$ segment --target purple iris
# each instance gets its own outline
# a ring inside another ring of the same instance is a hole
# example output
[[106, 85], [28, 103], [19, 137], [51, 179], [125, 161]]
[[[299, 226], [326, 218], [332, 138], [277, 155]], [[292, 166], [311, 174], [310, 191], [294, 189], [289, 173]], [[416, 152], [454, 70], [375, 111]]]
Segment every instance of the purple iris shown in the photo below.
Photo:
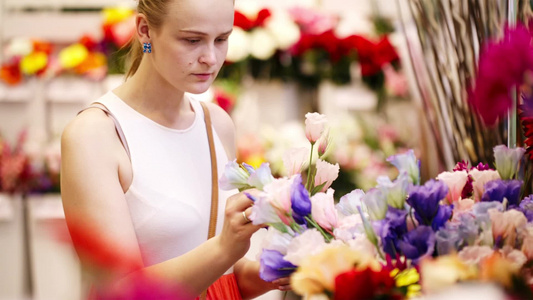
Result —
[[263, 249], [260, 259], [260, 278], [267, 282], [271, 282], [277, 279], [289, 276], [289, 275], [295, 271], [297, 267], [289, 262], [283, 259], [284, 255], [278, 251], [274, 250]]
[[420, 224], [431, 226], [435, 230], [437, 230], [443, 226], [451, 216], [453, 207], [445, 205], [440, 205], [439, 202], [445, 197], [448, 192], [448, 187], [444, 182], [432, 180], [428, 180], [423, 186], [416, 186], [412, 187], [407, 202], [415, 210], [415, 217]]
[[533, 195], [529, 195], [529, 196], [525, 198], [521, 201], [519, 207], [516, 209], [522, 212], [526, 217], [528, 221], [529, 222], [533, 221]]
[[397, 246], [399, 248], [406, 258], [413, 260], [414, 263], [416, 263], [418, 259], [424, 256], [428, 256], [433, 254], [436, 240], [435, 235], [431, 227], [427, 226], [419, 226], [413, 230], [408, 232], [402, 239], [398, 241]]
[[503, 202], [503, 199], [506, 198], [508, 202], [509, 206], [518, 206], [520, 201], [520, 196], [522, 181], [518, 180], [493, 180], [486, 183], [484, 187], [485, 191], [482, 197], [482, 201], [488, 202], [489, 201], [494, 201]]
[[311, 214], [311, 203], [310, 199], [309, 194], [302, 182], [302, 178], [299, 174], [294, 180], [291, 189], [291, 206], [293, 213], [293, 217], [296, 222], [297, 223], [302, 225], [307, 223], [304, 216]]
[[397, 251], [397, 241], [403, 237], [407, 232], [407, 223], [406, 225], [407, 211], [405, 210], [398, 209], [391, 207], [389, 207], [385, 218], [379, 221], [373, 222], [374, 229], [379, 237], [381, 238], [382, 245], [385, 252], [393, 257], [396, 257]]

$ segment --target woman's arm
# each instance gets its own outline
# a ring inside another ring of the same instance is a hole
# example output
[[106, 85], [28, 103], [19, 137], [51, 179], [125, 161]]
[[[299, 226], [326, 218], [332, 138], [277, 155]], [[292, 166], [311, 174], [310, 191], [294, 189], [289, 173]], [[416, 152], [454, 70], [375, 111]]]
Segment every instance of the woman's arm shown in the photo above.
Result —
[[[124, 194], [128, 179], [124, 169], [131, 167], [127, 156], [116, 134], [113, 122], [100, 110], [90, 109], [80, 115], [67, 126], [62, 136], [62, 196], [67, 224], [81, 224], [92, 231], [101, 234], [103, 239], [111, 241], [118, 246], [117, 252], [127, 254], [142, 265], [140, 252]], [[241, 212], [253, 203], [242, 194], [238, 194], [228, 199], [225, 212], [225, 219], [222, 234], [204, 243], [190, 252], [162, 263], [138, 270], [124, 270], [122, 275], [136, 271], [154, 275], [160, 278], [179, 283], [196, 295], [203, 291], [244, 255], [249, 247], [250, 237], [260, 227], [244, 223]], [[80, 258], [84, 264], [84, 256], [80, 254]]]

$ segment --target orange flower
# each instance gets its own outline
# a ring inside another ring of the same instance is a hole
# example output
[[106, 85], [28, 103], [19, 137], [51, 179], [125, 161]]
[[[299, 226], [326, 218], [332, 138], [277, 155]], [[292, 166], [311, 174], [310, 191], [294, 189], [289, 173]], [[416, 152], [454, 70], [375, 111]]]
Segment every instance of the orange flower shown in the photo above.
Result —
[[493, 254], [483, 261], [480, 267], [480, 278], [487, 281], [494, 282], [498, 283], [505, 287], [510, 288], [512, 284], [512, 279], [513, 275], [517, 274], [519, 270], [518, 265], [514, 264], [510, 261], [502, 256], [499, 252], [494, 252]]
[[0, 70], [0, 79], [6, 82], [7, 84], [11, 85], [15, 85], [19, 84], [22, 80], [22, 74], [19, 68], [19, 64], [17, 63], [13, 63], [9, 64], [3, 64]]

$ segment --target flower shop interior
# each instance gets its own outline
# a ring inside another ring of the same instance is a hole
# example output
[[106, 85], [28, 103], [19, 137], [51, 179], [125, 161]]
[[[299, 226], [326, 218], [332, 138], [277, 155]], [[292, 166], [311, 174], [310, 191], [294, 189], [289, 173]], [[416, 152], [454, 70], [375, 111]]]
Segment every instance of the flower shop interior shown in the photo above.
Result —
[[[244, 186], [261, 189], [274, 182], [287, 187], [301, 186], [300, 196], [288, 199], [289, 209], [283, 212], [274, 202], [256, 201], [257, 217], [270, 208], [278, 217], [261, 219], [269, 227], [254, 234], [247, 259], [261, 261], [261, 278], [268, 281], [290, 275], [292, 291], [273, 290], [254, 299], [533, 299], [533, 223], [533, 205], [529, 137], [533, 132], [533, 86], [532, 1], [520, 0], [235, 0], [234, 28], [229, 38], [227, 59], [212, 86], [196, 98], [219, 105], [232, 117], [236, 132], [237, 168], [245, 173]], [[89, 282], [70, 239], [60, 194], [61, 136], [64, 128], [82, 109], [124, 81], [127, 61], [123, 60], [134, 32], [135, 0], [0, 0], [0, 300], [85, 300]], [[306, 158], [295, 171], [288, 166], [287, 157], [305, 148]], [[318, 138], [311, 140], [309, 131], [315, 117], [323, 121]], [[228, 172], [223, 174], [220, 185], [236, 186]], [[310, 209], [304, 213], [296, 202], [306, 200]], [[270, 174], [257, 185], [259, 170]], [[140, 296], [107, 299], [146, 299]], [[265, 187], [265, 199], [274, 199]]]

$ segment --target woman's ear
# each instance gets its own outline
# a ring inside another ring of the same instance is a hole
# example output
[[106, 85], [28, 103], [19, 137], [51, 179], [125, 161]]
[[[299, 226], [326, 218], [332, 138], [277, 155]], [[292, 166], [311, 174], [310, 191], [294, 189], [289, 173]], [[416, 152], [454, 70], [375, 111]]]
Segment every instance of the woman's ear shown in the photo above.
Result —
[[145, 15], [141, 13], [140, 13], [138, 14], [137, 14], [135, 19], [136, 27], [136, 33], [141, 43], [149, 43], [151, 39], [150, 35], [150, 31], [147, 19]]

